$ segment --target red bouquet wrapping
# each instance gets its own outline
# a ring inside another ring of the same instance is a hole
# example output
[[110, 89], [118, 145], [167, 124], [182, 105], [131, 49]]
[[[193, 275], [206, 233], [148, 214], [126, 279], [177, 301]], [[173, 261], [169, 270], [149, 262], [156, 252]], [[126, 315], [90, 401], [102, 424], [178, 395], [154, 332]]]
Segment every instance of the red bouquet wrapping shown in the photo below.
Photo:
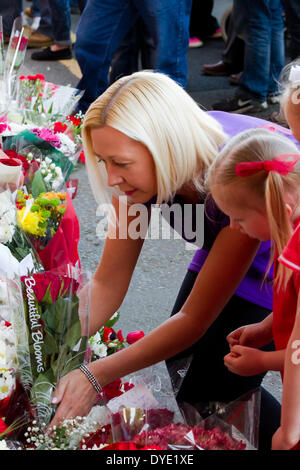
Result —
[[64, 273], [70, 265], [80, 267], [80, 263], [78, 251], [78, 246], [80, 235], [79, 223], [73, 204], [69, 195], [67, 194], [66, 198], [67, 198], [66, 210], [56, 233], [46, 246], [42, 249], [38, 250], [38, 254], [46, 271], [56, 270], [54, 271]]

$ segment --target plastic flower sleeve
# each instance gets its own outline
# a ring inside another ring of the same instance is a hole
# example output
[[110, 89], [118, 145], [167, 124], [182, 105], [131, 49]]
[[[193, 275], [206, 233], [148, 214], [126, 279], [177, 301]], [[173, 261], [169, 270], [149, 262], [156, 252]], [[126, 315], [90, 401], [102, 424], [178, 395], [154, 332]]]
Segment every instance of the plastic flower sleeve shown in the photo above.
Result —
[[[32, 186], [41, 187], [40, 192], [49, 190], [49, 184], [51, 190], [60, 190], [68, 179], [74, 168], [73, 162], [63, 153], [59, 150], [60, 144], [59, 138], [48, 130], [46, 130], [42, 133], [37, 133], [26, 130], [15, 136], [7, 137], [3, 144], [3, 148], [4, 152], [13, 151], [17, 154], [27, 158], [29, 166], [32, 160], [39, 163], [39, 169], [35, 172], [33, 181], [31, 183]], [[45, 178], [40, 168], [43, 162], [49, 163]], [[54, 178], [48, 176], [52, 165], [56, 170], [57, 176]], [[34, 197], [39, 194], [34, 193]]]
[[7, 95], [8, 101], [14, 100], [16, 99], [17, 83], [17, 75], [20, 69], [23, 64], [25, 59], [25, 55], [27, 47], [28, 39], [30, 35], [30, 28], [23, 24], [22, 17], [17, 17], [14, 22], [8, 47], [6, 54], [5, 63], [4, 80], [6, 84], [7, 88]]
[[[30, 384], [26, 384], [26, 388], [29, 392], [30, 400], [36, 417], [41, 426], [48, 425], [56, 409], [50, 404], [53, 391], [60, 378], [72, 370], [79, 367], [86, 360], [89, 318], [89, 302], [80, 308], [80, 315], [78, 292], [89, 279], [89, 274], [77, 273], [73, 270], [73, 277], [60, 276], [52, 272], [37, 273], [30, 276], [21, 277], [24, 306], [26, 328], [28, 340], [27, 345], [27, 359], [29, 350], [30, 358], [29, 362], [32, 379]], [[18, 356], [19, 363], [24, 360], [22, 352]]]

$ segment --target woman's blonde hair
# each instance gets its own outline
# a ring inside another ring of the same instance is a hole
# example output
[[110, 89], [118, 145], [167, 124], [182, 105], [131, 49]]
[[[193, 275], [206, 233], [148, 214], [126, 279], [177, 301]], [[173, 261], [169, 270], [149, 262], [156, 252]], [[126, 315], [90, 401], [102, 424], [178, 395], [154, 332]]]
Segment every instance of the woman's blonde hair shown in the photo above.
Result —
[[[286, 208], [286, 196], [296, 197], [295, 205], [297, 205], [300, 188], [300, 162], [296, 163], [292, 170], [285, 176], [273, 171], [268, 172], [262, 171], [247, 177], [239, 177], [236, 173], [236, 165], [243, 162], [253, 162], [273, 160], [276, 155], [283, 154], [298, 154], [300, 159], [300, 153], [296, 145], [290, 139], [265, 129], [251, 129], [238, 134], [228, 142], [210, 167], [207, 177], [207, 184], [211, 189], [217, 185], [222, 185], [223, 189], [227, 185], [231, 185], [230, 192], [230, 197], [235, 198], [235, 188], [242, 187], [247, 190], [247, 201], [238, 201], [244, 207], [257, 208], [257, 201], [261, 200], [261, 209], [266, 211], [270, 229], [270, 234], [273, 245], [269, 266], [273, 263], [275, 248], [279, 256], [292, 235], [293, 227]], [[284, 288], [291, 274], [290, 270], [280, 263], [274, 281], [279, 289], [283, 284]], [[250, 198], [251, 192], [254, 197]]]
[[200, 192], [204, 190], [203, 182], [205, 172], [218, 153], [219, 147], [224, 143], [226, 136], [218, 122], [202, 110], [192, 98], [177, 84], [169, 77], [161, 73], [143, 71], [121, 78], [109, 87], [89, 108], [84, 118], [83, 137], [87, 169], [90, 183], [97, 202], [109, 201], [109, 191], [104, 167], [98, 163], [93, 150], [93, 145], [91, 137], [91, 129], [109, 126], [120, 131], [129, 137], [144, 144], [150, 152], [154, 161], [157, 178], [157, 203], [170, 200], [182, 185], [189, 182], [193, 183]]

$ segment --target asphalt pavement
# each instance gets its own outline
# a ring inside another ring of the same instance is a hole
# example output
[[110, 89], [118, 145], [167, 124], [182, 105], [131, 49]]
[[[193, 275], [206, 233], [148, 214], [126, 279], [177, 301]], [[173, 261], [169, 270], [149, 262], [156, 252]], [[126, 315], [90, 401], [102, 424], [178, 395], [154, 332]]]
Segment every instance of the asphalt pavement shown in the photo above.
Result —
[[[120, 309], [121, 317], [116, 328], [121, 328], [124, 335], [133, 330], [143, 330], [146, 334], [169, 317], [171, 311], [188, 266], [195, 251], [188, 250], [182, 239], [161, 240], [145, 240], [144, 246], [136, 267], [128, 293]], [[236, 90], [230, 85], [227, 77], [208, 77], [201, 74], [201, 64], [219, 61], [225, 44], [222, 39], [205, 40], [204, 47], [188, 51], [189, 72], [187, 90], [196, 101], [206, 109], [210, 109], [212, 103], [229, 96]], [[85, 168], [83, 166], [72, 175], [80, 181], [77, 195], [74, 201], [80, 224], [81, 236], [79, 247], [80, 255], [83, 269], [94, 272], [100, 260], [103, 247], [103, 240], [99, 240], [96, 234], [96, 227], [100, 220], [96, 213], [96, 205], [90, 189]], [[56, 62], [39, 62], [31, 60], [31, 54], [35, 49], [29, 49], [26, 54], [26, 61], [21, 74], [43, 73], [48, 81], [58, 84], [76, 86], [80, 77], [80, 70], [75, 59]], [[280, 400], [282, 387], [279, 373], [268, 373], [264, 381], [266, 388]], [[220, 19], [226, 8], [231, 5], [231, 0], [216, 0], [214, 14]], [[75, 28], [80, 16], [72, 14], [72, 37], [75, 41]], [[166, 375], [164, 363], [155, 368], [160, 374]], [[265, 117], [269, 114], [265, 113], [257, 116]], [[268, 113], [277, 108], [272, 106]], [[26, 7], [31, 4], [25, 2]]]

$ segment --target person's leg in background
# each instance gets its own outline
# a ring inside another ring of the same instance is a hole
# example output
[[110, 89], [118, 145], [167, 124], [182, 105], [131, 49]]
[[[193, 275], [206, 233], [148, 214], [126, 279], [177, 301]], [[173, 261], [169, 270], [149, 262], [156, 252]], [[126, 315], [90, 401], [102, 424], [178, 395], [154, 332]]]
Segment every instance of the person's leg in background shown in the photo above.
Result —
[[212, 14], [214, 4], [214, 0], [193, 0], [190, 18], [190, 22], [189, 29], [191, 38], [195, 37], [202, 40], [211, 37], [221, 37], [220, 25], [217, 20]]
[[[51, 19], [51, 35], [53, 38], [53, 43], [50, 47], [34, 53], [30, 56], [34, 60], [53, 60], [72, 59], [72, 53], [71, 49], [72, 45], [70, 34], [71, 27], [71, 23], [70, 0], [47, 0]], [[38, 32], [45, 34], [45, 29], [43, 29], [42, 19]], [[31, 40], [34, 39], [32, 35]], [[45, 8], [46, 4], [44, 4]]]
[[82, 77], [77, 86], [80, 90], [86, 90], [78, 105], [78, 110], [85, 112], [89, 106], [108, 86], [108, 74], [113, 54], [120, 44], [126, 33], [130, 30], [137, 20], [139, 13], [130, 0], [88, 0], [77, 27], [77, 36], [75, 46], [75, 55], [81, 69]]
[[235, 28], [232, 13], [229, 18], [227, 40], [225, 44], [225, 48], [222, 54], [222, 60], [215, 63], [209, 64], [203, 64], [202, 68], [202, 72], [206, 75], [221, 76], [225, 76], [233, 74], [238, 74], [243, 70], [244, 62], [244, 41], [237, 36]]
[[284, 8], [286, 20], [286, 25], [290, 38], [290, 44], [287, 52], [291, 60], [294, 60], [300, 56], [300, 0], [282, 0]]
[[[176, 398], [179, 404], [188, 403], [195, 407], [202, 414], [206, 413], [210, 402], [216, 401], [226, 403], [233, 401], [246, 393], [260, 387], [262, 392], [261, 399], [260, 433], [259, 448], [265, 450], [270, 449], [272, 436], [280, 424], [280, 411], [281, 407], [278, 401], [261, 386], [264, 374], [251, 377], [242, 377], [232, 373], [224, 366], [224, 357], [229, 351], [229, 346], [226, 340], [226, 336], [235, 329], [243, 325], [261, 321], [270, 313], [268, 310], [234, 295], [219, 316], [199, 341], [185, 351], [167, 360], [166, 363], [172, 382], [178, 384], [178, 371], [185, 369], [189, 357], [190, 365], [178, 391]], [[185, 302], [192, 289], [198, 274], [192, 271], [188, 271], [181, 287], [171, 315], [177, 313]], [[271, 344], [265, 349], [271, 350], [275, 347]], [[200, 384], [195, 387], [195, 383]]]
[[0, 14], [2, 17], [4, 34], [7, 40], [11, 33], [12, 29], [13, 23], [16, 18], [21, 16], [23, 9], [23, 4], [22, 0], [1, 0], [0, 5]]
[[142, 18], [138, 18], [135, 25], [132, 28], [127, 34], [113, 56], [109, 79], [109, 85], [122, 76], [129, 75], [139, 70], [139, 68], [148, 70], [156, 68], [155, 47], [155, 41], [152, 34], [151, 34]]
[[271, 67], [273, 80], [277, 80], [279, 75], [278, 72], [284, 65], [284, 31], [282, 13], [282, 6], [280, 0], [234, 0], [233, 9], [234, 20], [237, 33], [245, 43], [245, 55], [243, 72], [239, 81], [239, 89], [233, 96], [217, 103], [213, 104], [212, 108], [218, 110], [241, 113], [248, 112], [259, 112], [265, 110], [268, 106], [267, 101], [270, 88], [270, 79]]
[[188, 71], [187, 50], [189, 42], [189, 26], [192, 0], [146, 0], [142, 2], [139, 0], [133, 0], [149, 30], [153, 35], [155, 43], [157, 70], [168, 75], [179, 84], [186, 88]]

